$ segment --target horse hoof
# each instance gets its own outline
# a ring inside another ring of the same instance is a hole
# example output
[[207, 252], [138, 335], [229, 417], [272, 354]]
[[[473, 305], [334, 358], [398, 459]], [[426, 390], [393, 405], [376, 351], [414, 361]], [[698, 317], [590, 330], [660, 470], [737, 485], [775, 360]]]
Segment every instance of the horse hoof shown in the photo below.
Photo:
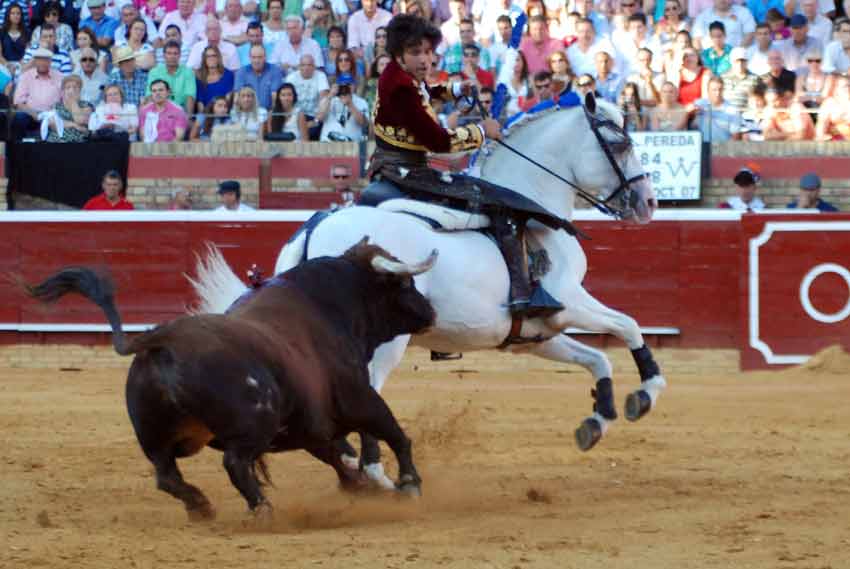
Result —
[[649, 412], [652, 406], [652, 402], [650, 396], [643, 390], [637, 390], [627, 396], [625, 406], [625, 413], [627, 420], [634, 422], [640, 419]]
[[578, 429], [576, 429], [575, 434], [576, 443], [580, 450], [587, 451], [594, 447], [602, 437], [603, 433], [600, 423], [596, 419], [590, 418], [586, 418], [582, 423]]
[[415, 479], [410, 475], [404, 475], [397, 486], [398, 493], [403, 496], [411, 498], [419, 498], [422, 496], [421, 487], [421, 482]]

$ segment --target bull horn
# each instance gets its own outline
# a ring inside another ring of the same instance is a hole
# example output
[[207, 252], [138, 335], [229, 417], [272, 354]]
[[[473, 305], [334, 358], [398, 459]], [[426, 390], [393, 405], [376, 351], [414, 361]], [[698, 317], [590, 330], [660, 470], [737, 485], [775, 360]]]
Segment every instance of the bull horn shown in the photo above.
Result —
[[372, 258], [372, 267], [376, 272], [412, 276], [421, 274], [431, 269], [435, 263], [438, 256], [438, 250], [434, 249], [429, 256], [422, 262], [414, 264], [409, 264], [398, 261], [394, 261], [378, 254]]

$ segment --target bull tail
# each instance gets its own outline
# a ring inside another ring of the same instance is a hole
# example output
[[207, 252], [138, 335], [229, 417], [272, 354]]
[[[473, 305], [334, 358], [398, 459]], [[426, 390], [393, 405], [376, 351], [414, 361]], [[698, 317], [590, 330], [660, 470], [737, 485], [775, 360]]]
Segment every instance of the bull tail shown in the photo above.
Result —
[[196, 255], [195, 278], [185, 275], [194, 289], [200, 301], [198, 307], [190, 311], [195, 314], [223, 314], [248, 288], [232, 270], [217, 247], [211, 244], [207, 244], [207, 250], [205, 255]]
[[134, 352], [129, 346], [123, 331], [121, 319], [114, 302], [114, 284], [108, 276], [99, 274], [87, 267], [69, 267], [59, 271], [39, 284], [33, 285], [22, 283], [29, 296], [45, 303], [51, 303], [70, 293], [75, 293], [81, 295], [90, 300], [102, 309], [112, 329], [112, 342], [117, 353], [121, 355], [128, 355]]

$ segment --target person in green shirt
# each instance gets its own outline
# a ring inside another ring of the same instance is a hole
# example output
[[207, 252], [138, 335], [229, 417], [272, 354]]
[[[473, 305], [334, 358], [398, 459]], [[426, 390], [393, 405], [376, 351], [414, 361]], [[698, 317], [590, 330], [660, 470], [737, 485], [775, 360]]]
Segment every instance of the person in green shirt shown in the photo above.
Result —
[[184, 109], [188, 116], [192, 116], [196, 98], [196, 84], [194, 72], [186, 66], [180, 64], [181, 45], [175, 41], [168, 41], [164, 48], [164, 63], [156, 65], [149, 73], [146, 91], [146, 95], [150, 96], [152, 83], [158, 80], [163, 80], [170, 86], [170, 100]]
[[732, 67], [731, 55], [732, 47], [726, 43], [726, 34], [725, 25], [719, 21], [714, 21], [709, 26], [709, 33], [711, 40], [711, 45], [702, 51], [702, 59], [704, 66], [716, 76], [720, 76], [728, 72]]

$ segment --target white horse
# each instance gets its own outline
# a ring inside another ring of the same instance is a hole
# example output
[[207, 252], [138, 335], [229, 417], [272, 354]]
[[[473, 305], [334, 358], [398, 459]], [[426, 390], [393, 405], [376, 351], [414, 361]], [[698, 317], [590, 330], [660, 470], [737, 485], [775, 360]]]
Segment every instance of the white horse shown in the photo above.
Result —
[[[340, 254], [366, 235], [404, 262], [414, 262], [438, 248], [439, 260], [431, 271], [416, 278], [416, 285], [431, 301], [438, 315], [434, 330], [415, 339], [416, 344], [435, 351], [450, 352], [497, 349], [534, 354], [547, 359], [581, 365], [590, 371], [596, 381], [593, 412], [576, 431], [577, 444], [586, 451], [597, 443], [617, 416], [613, 401], [611, 364], [603, 352], [584, 345], [562, 333], [570, 326], [620, 337], [632, 351], [642, 379], [641, 387], [626, 399], [626, 417], [636, 421], [653, 407], [666, 383], [647, 346], [635, 320], [598, 302], [581, 285], [587, 266], [585, 254], [576, 238], [531, 221], [526, 234], [535, 248], [546, 249], [552, 268], [540, 279], [544, 288], [567, 307], [552, 316], [522, 321], [520, 336], [538, 341], [503, 346], [513, 326], [507, 306], [509, 280], [503, 258], [494, 242], [479, 231], [440, 232], [413, 216], [370, 207], [349, 207], [331, 214], [312, 231], [306, 252], [304, 232], [282, 249], [275, 268], [275, 275], [296, 265], [304, 258]], [[650, 221], [656, 205], [651, 186], [623, 130], [621, 113], [612, 105], [590, 98], [581, 106], [548, 110], [529, 115], [506, 130], [505, 142], [540, 164], [535, 165], [492, 141], [478, 159], [483, 178], [521, 193], [562, 218], [571, 219], [576, 195], [571, 187], [555, 176], [605, 199], [617, 191], [631, 217], [642, 223]], [[223, 311], [245, 288], [226, 265], [199, 267], [198, 292], [208, 311]], [[380, 391], [392, 370], [399, 364], [411, 337], [403, 336], [378, 348], [370, 365], [372, 387]], [[362, 458], [365, 472], [375, 481], [385, 486], [390, 481], [383, 474], [376, 444], [368, 450], [365, 438]]]

